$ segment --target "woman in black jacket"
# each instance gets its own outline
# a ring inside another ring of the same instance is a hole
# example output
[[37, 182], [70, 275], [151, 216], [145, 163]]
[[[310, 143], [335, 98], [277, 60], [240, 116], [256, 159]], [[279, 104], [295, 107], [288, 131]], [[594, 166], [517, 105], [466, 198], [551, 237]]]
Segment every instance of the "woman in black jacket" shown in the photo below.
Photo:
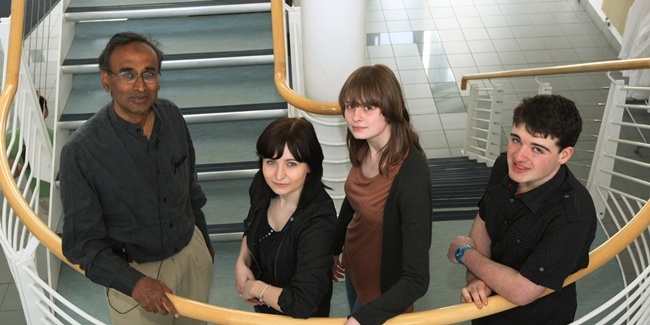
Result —
[[324, 157], [313, 127], [306, 119], [283, 118], [271, 123], [262, 133], [257, 142], [260, 170], [255, 176], [249, 190], [251, 207], [244, 222], [245, 230], [239, 256], [235, 267], [236, 287], [243, 299], [254, 307], [257, 312], [288, 315], [296, 318], [321, 317], [329, 316], [332, 291], [333, 244], [337, 217], [334, 205], [321, 180], [323, 172], [322, 163]]

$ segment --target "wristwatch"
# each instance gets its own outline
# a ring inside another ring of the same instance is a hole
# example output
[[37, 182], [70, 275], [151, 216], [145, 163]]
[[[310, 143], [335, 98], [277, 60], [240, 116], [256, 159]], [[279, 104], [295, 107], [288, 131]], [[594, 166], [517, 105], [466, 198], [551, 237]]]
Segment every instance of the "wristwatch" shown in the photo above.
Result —
[[455, 252], [455, 257], [458, 263], [462, 265], [462, 258], [465, 252], [466, 251], [470, 249], [475, 249], [475, 247], [470, 245], [466, 245], [458, 248], [457, 249]]

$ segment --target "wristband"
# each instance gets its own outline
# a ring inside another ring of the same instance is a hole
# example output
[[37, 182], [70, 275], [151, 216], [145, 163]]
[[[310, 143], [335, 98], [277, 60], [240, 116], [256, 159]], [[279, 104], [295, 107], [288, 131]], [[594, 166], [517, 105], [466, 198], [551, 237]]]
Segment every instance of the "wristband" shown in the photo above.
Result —
[[462, 260], [462, 258], [465, 252], [466, 251], [470, 249], [474, 249], [476, 248], [470, 245], [466, 245], [458, 248], [457, 249], [455, 253], [455, 257], [458, 263], [462, 265], [463, 265]]
[[259, 301], [264, 305], [268, 307], [270, 307], [269, 304], [264, 301], [263, 296], [263, 295], [266, 290], [270, 285], [271, 284], [267, 284], [261, 292], [258, 298]]

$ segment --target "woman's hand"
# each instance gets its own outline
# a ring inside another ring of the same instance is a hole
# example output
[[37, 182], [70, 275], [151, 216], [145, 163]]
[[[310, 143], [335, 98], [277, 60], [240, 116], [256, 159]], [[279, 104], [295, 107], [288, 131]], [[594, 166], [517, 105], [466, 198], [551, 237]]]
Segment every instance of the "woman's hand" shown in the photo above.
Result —
[[266, 286], [263, 282], [252, 279], [253, 280], [248, 280], [243, 284], [241, 294], [242, 299], [248, 304], [253, 306], [262, 304], [259, 299], [257, 295], [257, 290], [261, 291], [263, 289], [257, 289], [256, 291], [256, 286], [259, 282], [260, 284]]
[[342, 264], [338, 255], [334, 255], [333, 257], [334, 259], [334, 263], [332, 271], [332, 279], [334, 282], [338, 282], [339, 280], [344, 278], [345, 274], [345, 269]]
[[248, 266], [240, 259], [238, 259], [235, 266], [235, 272], [236, 288], [239, 293], [243, 296], [244, 288], [247, 281], [251, 280], [255, 280], [254, 276], [252, 272]]

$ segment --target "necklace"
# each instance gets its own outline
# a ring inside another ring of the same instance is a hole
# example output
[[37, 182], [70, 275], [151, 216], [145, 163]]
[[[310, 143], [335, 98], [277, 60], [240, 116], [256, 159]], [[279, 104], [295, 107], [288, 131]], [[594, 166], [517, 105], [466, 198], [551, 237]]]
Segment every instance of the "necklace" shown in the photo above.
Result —
[[275, 231], [271, 228], [268, 233], [259, 239], [259, 243], [260, 242], [272, 235], [274, 232]]

